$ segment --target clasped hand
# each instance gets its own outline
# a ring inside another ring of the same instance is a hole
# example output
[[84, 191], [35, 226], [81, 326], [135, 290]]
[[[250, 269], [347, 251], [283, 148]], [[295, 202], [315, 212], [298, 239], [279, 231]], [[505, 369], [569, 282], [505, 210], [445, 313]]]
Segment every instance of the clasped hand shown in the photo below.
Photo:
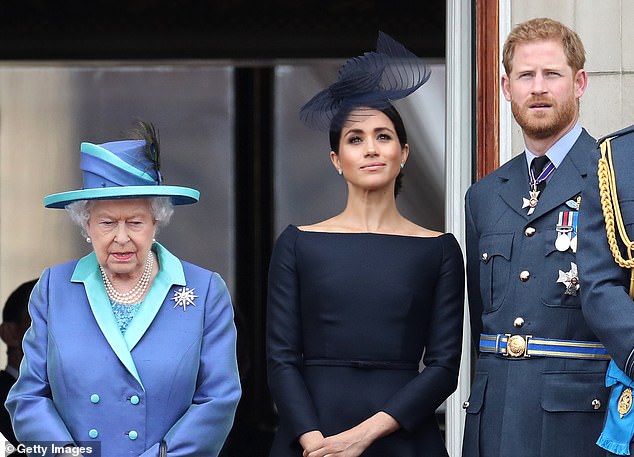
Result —
[[384, 412], [381, 411], [354, 427], [335, 435], [324, 437], [322, 433], [316, 430], [305, 433], [300, 437], [299, 442], [304, 450], [303, 457], [328, 457], [332, 456], [341, 457], [357, 457], [363, 453], [374, 441], [397, 430], [400, 426], [394, 418]]
[[338, 434], [327, 437], [323, 437], [322, 433], [317, 431], [310, 432], [302, 437], [310, 435], [310, 439], [305, 441], [303, 457], [323, 457], [327, 456], [348, 457], [359, 457], [372, 442], [366, 438], [366, 434], [354, 428]]

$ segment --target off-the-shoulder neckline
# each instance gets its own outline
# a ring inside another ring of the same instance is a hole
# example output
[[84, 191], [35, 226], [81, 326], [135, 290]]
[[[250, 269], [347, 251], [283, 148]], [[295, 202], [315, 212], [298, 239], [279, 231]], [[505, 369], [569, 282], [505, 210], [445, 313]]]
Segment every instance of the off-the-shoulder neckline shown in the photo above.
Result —
[[332, 231], [327, 231], [305, 230], [301, 229], [297, 226], [293, 224], [289, 224], [288, 226], [301, 233], [314, 234], [344, 235], [369, 235], [378, 236], [397, 237], [419, 239], [438, 239], [442, 237], [448, 235], [452, 234], [448, 232], [442, 233], [436, 236], [421, 236], [401, 234], [390, 233], [372, 232], [354, 232]]

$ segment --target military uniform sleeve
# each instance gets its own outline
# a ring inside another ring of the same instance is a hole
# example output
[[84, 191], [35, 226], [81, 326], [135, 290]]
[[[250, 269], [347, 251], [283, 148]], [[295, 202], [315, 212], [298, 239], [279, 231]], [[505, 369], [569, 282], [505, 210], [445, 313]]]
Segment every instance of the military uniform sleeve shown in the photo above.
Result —
[[476, 351], [479, 346], [479, 338], [483, 328], [482, 319], [483, 305], [480, 290], [480, 269], [479, 246], [479, 235], [476, 228], [471, 200], [472, 192], [470, 188], [465, 197], [466, 242], [466, 260], [467, 282], [467, 291], [470, 314], [471, 336], [474, 347]]
[[[598, 151], [590, 167], [586, 187], [582, 196], [579, 220], [579, 238], [577, 255], [580, 283], [580, 296], [584, 315], [590, 327], [605, 346], [616, 364], [631, 378], [634, 374], [634, 304], [628, 293], [629, 281], [629, 270], [618, 267], [608, 245], [598, 186], [597, 165], [599, 156]], [[630, 230], [629, 237], [634, 236]], [[631, 219], [630, 224], [634, 223]]]

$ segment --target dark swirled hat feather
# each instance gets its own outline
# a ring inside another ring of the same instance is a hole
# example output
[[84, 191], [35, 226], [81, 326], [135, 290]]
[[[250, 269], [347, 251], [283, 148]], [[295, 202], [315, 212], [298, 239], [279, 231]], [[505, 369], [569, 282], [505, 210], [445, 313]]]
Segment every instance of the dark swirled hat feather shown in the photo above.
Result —
[[300, 118], [308, 127], [319, 130], [338, 129], [345, 120], [345, 115], [355, 108], [364, 107], [379, 109], [386, 108], [392, 101], [404, 98], [414, 92], [426, 82], [431, 75], [431, 71], [424, 61], [408, 50], [401, 44], [383, 32], [379, 32], [376, 50], [350, 59], [340, 68], [337, 81], [327, 88], [317, 94], [300, 109]]

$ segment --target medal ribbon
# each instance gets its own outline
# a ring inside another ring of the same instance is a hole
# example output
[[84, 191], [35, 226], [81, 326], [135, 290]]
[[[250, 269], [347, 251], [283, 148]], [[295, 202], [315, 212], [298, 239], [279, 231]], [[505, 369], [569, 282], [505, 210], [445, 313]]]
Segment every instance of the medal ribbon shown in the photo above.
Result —
[[548, 179], [548, 177], [552, 174], [555, 169], [555, 167], [553, 163], [549, 161], [548, 165], [544, 168], [538, 177], [536, 179], [531, 168], [529, 171], [529, 179], [530, 177], [529, 183], [530, 187], [536, 190], [538, 184]]
[[576, 234], [578, 222], [578, 211], [563, 211], [559, 213], [557, 227], [556, 227], [558, 231], [563, 232], [571, 231], [572, 234]]

